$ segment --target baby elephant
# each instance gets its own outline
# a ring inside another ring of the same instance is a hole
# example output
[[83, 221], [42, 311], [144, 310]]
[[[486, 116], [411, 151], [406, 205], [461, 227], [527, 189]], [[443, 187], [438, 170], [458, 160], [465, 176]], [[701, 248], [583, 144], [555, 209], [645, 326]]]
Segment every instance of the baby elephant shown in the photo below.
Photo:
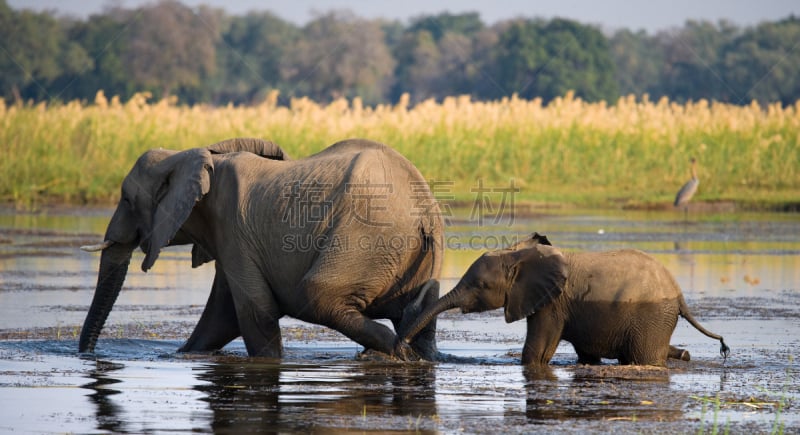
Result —
[[527, 335], [522, 354], [522, 364], [548, 364], [561, 340], [570, 341], [577, 353], [580, 364], [599, 364], [602, 358], [616, 359], [622, 364], [666, 366], [667, 357], [688, 360], [688, 352], [670, 345], [669, 341], [680, 314], [702, 333], [721, 342], [721, 355], [726, 358], [730, 351], [722, 337], [706, 330], [691, 315], [678, 285], [666, 268], [647, 254], [636, 250], [622, 250], [605, 252], [563, 253], [551, 246], [545, 236], [535, 234], [507, 249], [485, 253], [471, 265], [454, 289], [426, 309], [398, 340], [395, 349], [398, 355], [410, 355], [408, 342], [442, 311], [458, 307], [465, 313], [485, 311], [504, 307], [506, 323], [527, 317]]

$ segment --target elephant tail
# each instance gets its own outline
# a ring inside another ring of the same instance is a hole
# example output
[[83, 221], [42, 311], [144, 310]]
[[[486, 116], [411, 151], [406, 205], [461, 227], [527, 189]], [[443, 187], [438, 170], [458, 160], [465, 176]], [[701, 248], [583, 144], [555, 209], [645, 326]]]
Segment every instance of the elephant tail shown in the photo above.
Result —
[[[437, 237], [437, 233], [436, 232], [426, 237], [426, 243], [432, 254], [432, 260], [431, 279], [439, 279], [443, 262], [444, 242], [443, 237]], [[441, 230], [438, 235], [441, 236]]]
[[726, 360], [730, 352], [730, 348], [726, 345], [722, 336], [711, 332], [704, 328], [692, 315], [682, 295], [681, 295], [679, 299], [680, 306], [679, 307], [681, 317], [687, 320], [692, 326], [705, 335], [711, 338], [719, 340], [721, 344], [720, 353], [724, 360]]
[[421, 253], [424, 263], [430, 264], [430, 275], [426, 277], [420, 276], [418, 277], [423, 280], [418, 284], [421, 285], [431, 279], [439, 280], [443, 262], [443, 256], [445, 248], [444, 233], [445, 225], [440, 206], [436, 199], [431, 195], [430, 200], [434, 202], [429, 209], [420, 214], [417, 223], [421, 244]]

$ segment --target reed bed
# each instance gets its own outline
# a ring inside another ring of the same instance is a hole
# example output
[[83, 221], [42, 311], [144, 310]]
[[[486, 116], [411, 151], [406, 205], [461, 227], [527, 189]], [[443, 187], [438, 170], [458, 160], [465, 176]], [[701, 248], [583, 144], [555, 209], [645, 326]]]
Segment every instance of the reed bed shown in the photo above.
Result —
[[426, 101], [410, 108], [406, 97], [393, 106], [364, 107], [359, 99], [335, 101], [324, 106], [305, 99], [292, 99], [288, 107], [277, 104], [277, 93], [270, 94], [261, 105], [242, 107], [182, 106], [174, 100], [150, 101], [147, 94], [138, 94], [125, 103], [99, 92], [92, 103], [6, 105], [0, 99], [0, 141], [5, 151], [0, 163], [0, 201], [28, 207], [45, 202], [88, 203], [115, 201], [122, 180], [140, 154], [150, 148], [188, 149], [239, 136], [266, 138], [279, 143], [292, 157], [304, 157], [346, 137], [364, 137], [389, 144], [414, 162], [429, 181], [445, 182], [447, 196], [465, 199], [473, 195], [478, 182], [498, 189], [514, 185], [520, 189], [519, 198], [533, 201], [562, 202], [593, 206], [605, 204], [667, 204], [689, 176], [689, 157], [697, 157], [700, 185], [697, 200], [724, 200], [768, 204], [800, 200], [800, 103], [787, 107], [737, 106], [704, 101], [680, 104], [663, 99], [655, 102], [645, 98], [623, 97], [614, 104], [588, 103], [568, 94], [545, 105], [539, 100], [522, 100], [514, 97], [492, 102], [475, 102], [466, 97], [450, 97], [441, 102]]

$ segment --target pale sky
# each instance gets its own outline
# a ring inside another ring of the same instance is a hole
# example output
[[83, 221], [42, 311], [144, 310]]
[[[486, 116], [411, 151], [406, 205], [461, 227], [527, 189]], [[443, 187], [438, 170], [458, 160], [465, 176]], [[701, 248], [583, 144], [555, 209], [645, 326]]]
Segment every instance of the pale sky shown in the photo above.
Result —
[[[793, 14], [800, 17], [800, 0], [654, 0], [650, 1], [600, 0], [404, 0], [397, 1], [375, 0], [301, 0], [279, 1], [251, 0], [180, 0], [187, 6], [206, 4], [224, 9], [231, 15], [241, 15], [252, 10], [269, 10], [282, 18], [298, 24], [303, 24], [313, 17], [314, 12], [325, 12], [336, 9], [348, 9], [361, 17], [398, 19], [404, 21], [423, 14], [428, 15], [444, 12], [459, 13], [476, 11], [487, 24], [514, 17], [569, 18], [583, 23], [599, 25], [604, 30], [627, 28], [634, 30], [644, 29], [651, 32], [682, 26], [688, 19], [716, 21], [725, 19], [741, 26], [754, 25], [762, 21], [773, 21]], [[7, 0], [12, 9], [27, 8], [37, 10], [48, 10], [84, 18], [90, 14], [102, 12], [105, 6], [115, 4], [125, 7], [131, 7], [154, 2], [150, 0]]]

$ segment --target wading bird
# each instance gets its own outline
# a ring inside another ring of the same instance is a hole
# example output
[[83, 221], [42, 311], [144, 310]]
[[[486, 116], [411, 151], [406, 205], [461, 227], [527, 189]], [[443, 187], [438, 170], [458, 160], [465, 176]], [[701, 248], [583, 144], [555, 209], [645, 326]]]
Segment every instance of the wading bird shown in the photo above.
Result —
[[691, 168], [691, 179], [685, 183], [677, 193], [674, 203], [674, 207], [684, 207], [685, 219], [686, 220], [688, 216], [688, 203], [695, 193], [699, 185], [699, 181], [696, 170], [696, 158], [690, 158]]

